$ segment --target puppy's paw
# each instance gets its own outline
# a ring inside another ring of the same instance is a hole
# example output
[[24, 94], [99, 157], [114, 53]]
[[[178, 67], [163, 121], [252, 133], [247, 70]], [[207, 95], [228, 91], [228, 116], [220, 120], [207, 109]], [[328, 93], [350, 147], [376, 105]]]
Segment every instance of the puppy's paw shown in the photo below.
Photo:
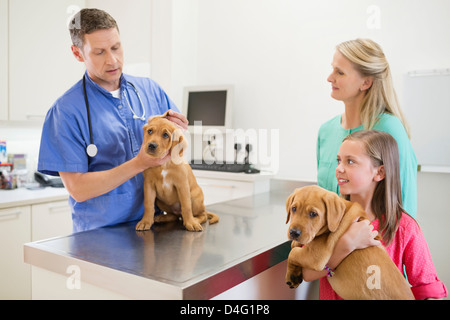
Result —
[[288, 265], [288, 266], [285, 279], [287, 284], [291, 289], [295, 289], [296, 288], [301, 284], [303, 280], [302, 273], [302, 268], [298, 266], [292, 265]]
[[136, 231], [141, 231], [150, 230], [154, 222], [155, 221], [147, 219], [143, 219], [139, 221], [136, 226]]
[[189, 231], [193, 231], [197, 232], [199, 231], [203, 231], [203, 229], [200, 223], [199, 223], [194, 220], [195, 221], [189, 222], [185, 222], [184, 224], [185, 228]]

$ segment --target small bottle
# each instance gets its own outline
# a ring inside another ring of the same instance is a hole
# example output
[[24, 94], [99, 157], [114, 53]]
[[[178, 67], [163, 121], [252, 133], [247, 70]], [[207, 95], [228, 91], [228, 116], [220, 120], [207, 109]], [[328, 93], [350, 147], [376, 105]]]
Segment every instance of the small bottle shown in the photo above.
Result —
[[6, 140], [0, 140], [0, 163], [6, 163], [7, 161], [7, 153], [6, 144]]

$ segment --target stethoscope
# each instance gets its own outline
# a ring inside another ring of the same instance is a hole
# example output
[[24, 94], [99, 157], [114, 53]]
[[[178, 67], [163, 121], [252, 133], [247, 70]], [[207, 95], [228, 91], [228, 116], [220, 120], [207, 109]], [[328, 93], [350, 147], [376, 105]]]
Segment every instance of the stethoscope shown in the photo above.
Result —
[[[92, 129], [89, 104], [87, 96], [85, 80], [85, 76], [83, 76], [83, 89], [87, 114], [88, 125], [89, 129], [90, 143], [86, 149], [87, 155], [91, 157], [95, 157], [98, 152], [98, 147], [94, 144], [93, 139]], [[142, 116], [138, 116], [133, 110], [126, 94], [127, 93], [123, 93], [124, 96], [129, 108], [133, 115], [133, 119], [137, 119], [145, 121], [145, 109], [140, 95], [137, 89], [131, 82], [127, 81], [128, 84], [132, 86], [138, 98], [143, 111]]]

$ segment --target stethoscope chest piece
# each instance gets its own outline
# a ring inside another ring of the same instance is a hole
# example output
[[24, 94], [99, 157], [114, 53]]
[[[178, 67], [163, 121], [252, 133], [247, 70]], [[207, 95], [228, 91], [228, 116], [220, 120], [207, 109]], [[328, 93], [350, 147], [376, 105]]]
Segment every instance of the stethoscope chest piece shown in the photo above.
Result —
[[87, 155], [91, 157], [95, 157], [97, 154], [98, 150], [95, 144], [89, 144], [86, 149]]

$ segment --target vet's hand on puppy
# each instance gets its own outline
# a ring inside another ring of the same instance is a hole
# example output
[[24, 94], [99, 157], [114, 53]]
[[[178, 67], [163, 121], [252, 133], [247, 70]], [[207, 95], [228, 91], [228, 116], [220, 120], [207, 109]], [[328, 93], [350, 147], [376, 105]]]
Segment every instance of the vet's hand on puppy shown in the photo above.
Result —
[[176, 112], [172, 110], [169, 110], [167, 115], [166, 118], [170, 121], [174, 123], [180, 128], [184, 130], [186, 130], [188, 129], [188, 125], [189, 123], [187, 119], [183, 114]]
[[160, 166], [171, 160], [171, 154], [169, 153], [165, 156], [162, 158], [149, 157], [144, 147], [142, 145], [138, 154], [135, 158], [137, 164], [141, 170], [141, 172], [149, 168]]

